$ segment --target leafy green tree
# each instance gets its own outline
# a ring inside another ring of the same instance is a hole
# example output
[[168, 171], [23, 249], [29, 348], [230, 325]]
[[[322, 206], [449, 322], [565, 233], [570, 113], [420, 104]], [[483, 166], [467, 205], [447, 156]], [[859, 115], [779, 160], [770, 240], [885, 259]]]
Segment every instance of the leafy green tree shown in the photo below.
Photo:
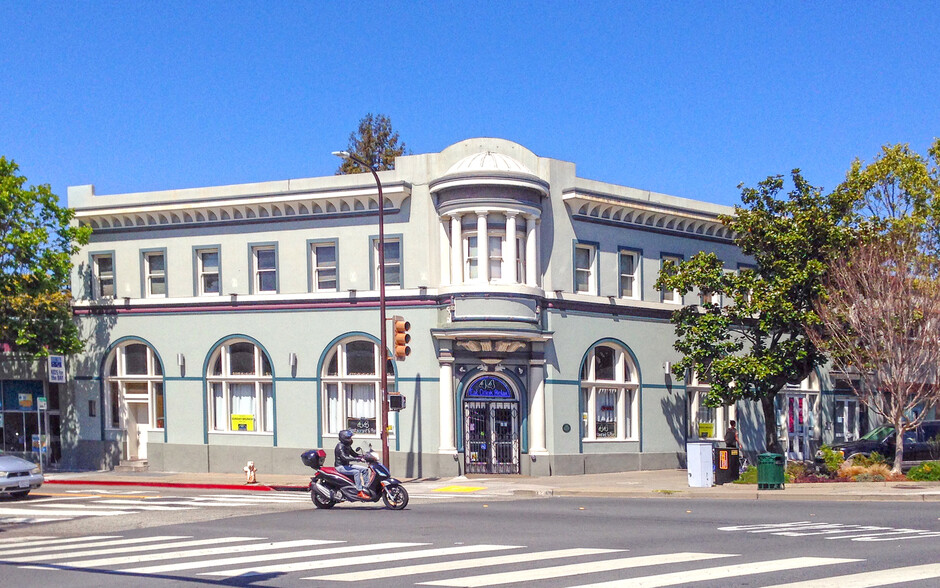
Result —
[[[798, 170], [792, 170], [793, 189], [784, 195], [783, 176], [770, 176], [755, 188], [742, 187], [742, 204], [735, 207], [735, 214], [720, 217], [721, 222], [733, 231], [735, 244], [754, 261], [754, 267], [735, 272], [726, 270], [722, 261], [713, 253], [702, 252], [677, 265], [666, 261], [656, 286], [686, 294], [696, 290], [703, 295], [702, 303], [682, 307], [672, 315], [677, 340], [674, 346], [684, 357], [674, 367], [675, 375], [682, 378], [687, 370], [693, 370], [711, 386], [703, 401], [712, 408], [745, 400], [759, 401], [765, 425], [765, 446], [768, 451], [781, 452], [777, 431], [775, 397], [787, 383], [797, 384], [828, 359], [806, 335], [806, 327], [819, 321], [812, 304], [822, 292], [830, 255], [850, 245], [855, 238], [852, 196], [845, 193], [826, 194], [806, 182]], [[725, 304], [718, 304], [709, 295], [721, 295]]]
[[71, 257], [89, 240], [90, 228], [71, 225], [74, 211], [62, 207], [48, 185], [25, 187], [26, 178], [17, 174], [20, 167], [13, 161], [0, 156], [0, 344], [19, 352], [43, 356], [51, 352], [69, 354], [80, 351], [83, 345], [71, 314], [69, 284], [72, 266]]
[[[390, 119], [383, 114], [375, 115], [369, 113], [360, 120], [357, 131], [350, 134], [349, 141], [346, 151], [358, 157], [371, 165], [377, 171], [394, 169], [394, 162], [395, 158], [405, 153], [406, 147], [404, 143], [400, 141], [399, 134], [393, 130]], [[346, 158], [336, 171], [337, 175], [369, 172], [351, 158]]]

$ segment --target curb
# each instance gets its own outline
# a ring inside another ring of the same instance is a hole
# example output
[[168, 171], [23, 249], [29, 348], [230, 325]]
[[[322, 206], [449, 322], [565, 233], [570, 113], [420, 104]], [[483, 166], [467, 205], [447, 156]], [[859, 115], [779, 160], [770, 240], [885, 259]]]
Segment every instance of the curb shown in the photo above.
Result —
[[178, 488], [227, 490], [256, 491], [308, 491], [309, 486], [281, 485], [254, 485], [220, 484], [180, 483], [172, 482], [147, 482], [106, 480], [108, 481], [75, 479], [71, 480], [52, 480], [46, 479], [43, 484], [77, 485], [92, 486], [122, 486], [145, 487]]

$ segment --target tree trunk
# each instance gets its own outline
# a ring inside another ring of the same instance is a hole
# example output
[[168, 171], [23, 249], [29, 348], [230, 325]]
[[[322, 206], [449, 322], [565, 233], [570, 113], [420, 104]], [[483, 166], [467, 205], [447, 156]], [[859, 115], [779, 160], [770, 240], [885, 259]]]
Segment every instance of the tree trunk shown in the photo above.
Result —
[[902, 466], [904, 451], [904, 434], [906, 431], [901, 428], [900, 423], [894, 423], [895, 431], [895, 450], [894, 461], [892, 469], [892, 474], [902, 474]]
[[782, 453], [777, 431], [775, 400], [776, 394], [761, 397], [760, 402], [763, 415], [765, 430], [765, 444], [767, 452], [776, 453]]

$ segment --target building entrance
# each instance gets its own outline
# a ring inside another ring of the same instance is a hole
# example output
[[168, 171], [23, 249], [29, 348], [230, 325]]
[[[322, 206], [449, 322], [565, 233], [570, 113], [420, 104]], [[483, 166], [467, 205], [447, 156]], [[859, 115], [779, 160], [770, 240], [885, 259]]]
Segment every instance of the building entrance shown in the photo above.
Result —
[[519, 409], [519, 403], [508, 383], [501, 378], [494, 376], [484, 376], [473, 381], [464, 396], [463, 410], [464, 420], [465, 473], [508, 474], [520, 474]]

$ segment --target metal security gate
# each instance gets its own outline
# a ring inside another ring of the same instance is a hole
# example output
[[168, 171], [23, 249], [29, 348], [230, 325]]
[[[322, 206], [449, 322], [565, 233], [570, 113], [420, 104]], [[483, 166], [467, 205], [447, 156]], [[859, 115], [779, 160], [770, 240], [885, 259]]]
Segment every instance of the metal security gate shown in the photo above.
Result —
[[465, 463], [465, 473], [508, 474], [520, 474], [519, 445], [518, 403], [501, 401], [469, 401], [464, 401]]

